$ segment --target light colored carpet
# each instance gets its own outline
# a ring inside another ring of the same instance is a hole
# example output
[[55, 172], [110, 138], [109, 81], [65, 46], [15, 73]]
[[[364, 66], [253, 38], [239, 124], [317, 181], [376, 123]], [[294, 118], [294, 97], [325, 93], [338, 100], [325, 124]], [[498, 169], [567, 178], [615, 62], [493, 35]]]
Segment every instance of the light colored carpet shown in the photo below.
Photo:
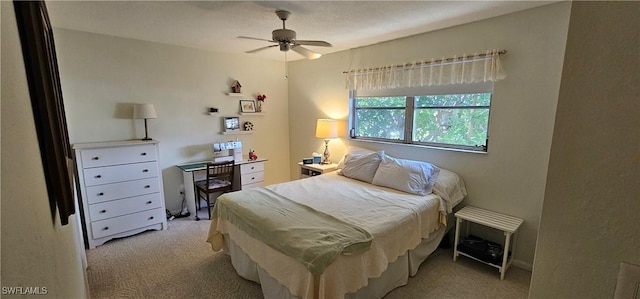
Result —
[[[93, 299], [106, 298], [262, 298], [260, 286], [253, 282], [245, 280], [237, 275], [231, 264], [230, 258], [223, 253], [215, 253], [205, 241], [210, 223], [208, 220], [195, 221], [183, 218], [169, 221], [167, 230], [146, 232], [130, 237], [111, 241], [87, 252], [89, 265], [88, 274], [91, 295]], [[385, 298], [527, 298], [531, 272], [511, 267], [501, 282], [497, 269], [462, 257], [453, 263], [451, 249], [438, 249], [421, 266], [417, 275], [409, 280], [408, 285], [391, 291]]]

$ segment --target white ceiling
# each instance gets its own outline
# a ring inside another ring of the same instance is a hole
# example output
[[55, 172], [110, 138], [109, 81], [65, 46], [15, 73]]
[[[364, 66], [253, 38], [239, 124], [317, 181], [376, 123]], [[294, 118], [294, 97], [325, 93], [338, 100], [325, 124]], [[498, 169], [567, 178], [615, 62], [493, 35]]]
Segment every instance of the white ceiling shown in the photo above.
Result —
[[[271, 30], [282, 28], [282, 23], [275, 14], [276, 9], [288, 10], [292, 13], [285, 27], [297, 31], [297, 38], [303, 40], [326, 40], [334, 47], [321, 47], [305, 46], [310, 50], [324, 54], [355, 48], [497, 16], [552, 3], [547, 1], [307, 1], [46, 1], [52, 25], [56, 27], [129, 38], [190, 47], [228, 53], [241, 53], [272, 44], [265, 41], [240, 39], [236, 36], [246, 36], [271, 39]], [[267, 59], [284, 60], [284, 54], [276, 47], [248, 55]], [[305, 58], [290, 50], [286, 56], [289, 61]]]

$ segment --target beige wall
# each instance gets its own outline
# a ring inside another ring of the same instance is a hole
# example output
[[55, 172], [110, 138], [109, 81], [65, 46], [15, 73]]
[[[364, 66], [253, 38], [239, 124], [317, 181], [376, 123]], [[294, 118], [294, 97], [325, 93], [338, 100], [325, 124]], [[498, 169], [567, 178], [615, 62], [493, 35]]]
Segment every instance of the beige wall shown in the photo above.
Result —
[[[55, 29], [60, 71], [71, 143], [133, 139], [144, 137], [144, 124], [142, 120], [131, 120], [132, 103], [153, 103], [159, 118], [148, 120], [149, 136], [160, 141], [160, 165], [163, 176], [166, 207], [173, 212], [180, 211], [182, 199], [177, 192], [183, 183], [182, 173], [175, 165], [181, 163], [211, 159], [212, 153], [211, 143], [238, 139], [243, 142], [245, 156], [253, 148], [259, 157], [269, 159], [265, 166], [265, 183], [270, 184], [289, 180], [288, 168], [284, 167], [289, 161], [289, 143], [287, 82], [284, 78], [284, 62], [254, 59], [246, 55], [231, 55], [204, 51], [196, 49], [61, 29]], [[242, 83], [242, 93], [249, 99], [255, 99], [255, 93], [267, 94], [264, 116], [242, 116], [238, 115], [240, 97], [226, 96], [234, 79]], [[221, 135], [222, 116], [240, 116], [240, 122], [249, 121], [254, 124], [255, 133], [248, 135]], [[208, 107], [220, 108], [220, 116], [209, 116]]]
[[[69, 219], [70, 225], [61, 226], [59, 216], [53, 221], [51, 216], [38, 143], [31, 107], [23, 61], [12, 3], [7, 1], [1, 1], [1, 33], [2, 39], [1, 48], [1, 173], [1, 214], [2, 242], [1, 255], [2, 287], [46, 287], [49, 298], [83, 298], [87, 296], [81, 262], [81, 256], [76, 245], [75, 237], [78, 224], [73, 216]], [[15, 296], [1, 296], [6, 299]]]
[[624, 262], [640, 266], [640, 186], [640, 114], [639, 87], [640, 75], [638, 50], [640, 46], [640, 2], [576, 2], [572, 4], [571, 19], [552, 146], [530, 294], [530, 298], [613, 298], [619, 264]]
[[[289, 101], [291, 141], [291, 176], [297, 177], [297, 163], [301, 158], [310, 156], [313, 151], [322, 152], [323, 142], [314, 137], [315, 119], [327, 117], [342, 119], [345, 126], [348, 115], [348, 92], [345, 88], [343, 71], [356, 68], [396, 64], [437, 57], [467, 54], [493, 48], [507, 49], [510, 53], [500, 57], [508, 77], [496, 83], [492, 104], [489, 149], [488, 154], [475, 154], [413, 147], [348, 141], [346, 127], [341, 131], [343, 138], [331, 141], [329, 146], [335, 161], [343, 154], [346, 144], [376, 149], [383, 149], [390, 155], [431, 162], [461, 174], [468, 187], [469, 195], [464, 204], [477, 206], [524, 218], [525, 222], [521, 228], [516, 256], [519, 267], [530, 268], [533, 262], [538, 223], [542, 207], [548, 161], [568, 24], [570, 3], [558, 3], [482, 21], [324, 56], [320, 60], [291, 62], [290, 67]], [[497, 232], [494, 238], [502, 237]]]
[[[209, 157], [209, 143], [229, 139], [219, 134], [220, 120], [205, 114], [206, 106], [220, 107], [223, 115], [235, 115], [238, 99], [225, 96], [230, 79], [239, 79], [247, 96], [259, 92], [267, 94], [266, 116], [247, 118], [256, 125], [256, 134], [240, 136], [243, 143], [271, 161], [267, 165], [268, 184], [297, 177], [297, 161], [323, 149], [323, 142], [314, 138], [315, 118], [330, 117], [347, 120], [348, 100], [341, 71], [359, 67], [382, 65], [494, 48], [510, 50], [502, 59], [508, 78], [497, 83], [492, 107], [490, 150], [484, 155], [356, 142], [343, 138], [331, 141], [332, 158], [337, 161], [348, 144], [385, 150], [391, 155], [429, 161], [462, 174], [471, 192], [466, 203], [525, 218], [516, 255], [520, 266], [527, 267], [533, 260], [538, 221], [540, 225], [530, 298], [604, 298], [612, 296], [619, 262], [640, 264], [640, 239], [637, 228], [638, 203], [639, 117], [637, 63], [628, 63], [627, 57], [637, 57], [639, 4], [631, 2], [555, 4], [518, 13], [358, 49], [327, 55], [320, 60], [291, 62], [288, 82], [282, 80], [283, 66], [279, 63], [179, 47], [57, 29], [56, 40], [70, 133], [72, 143], [139, 138], [144, 134], [142, 122], [126, 118], [130, 102], [154, 102], [160, 118], [149, 121], [151, 137], [161, 141], [161, 155], [167, 207], [175, 211], [181, 206], [177, 193], [182, 176], [173, 164]], [[2, 286], [46, 286], [51, 297], [78, 298], [86, 297], [79, 254], [74, 245], [75, 218], [69, 226], [52, 225], [13, 14], [11, 2], [2, 2], [2, 173]], [[28, 197], [22, 186], [25, 181], [31, 182]], [[619, 62], [608, 57], [624, 57]]]

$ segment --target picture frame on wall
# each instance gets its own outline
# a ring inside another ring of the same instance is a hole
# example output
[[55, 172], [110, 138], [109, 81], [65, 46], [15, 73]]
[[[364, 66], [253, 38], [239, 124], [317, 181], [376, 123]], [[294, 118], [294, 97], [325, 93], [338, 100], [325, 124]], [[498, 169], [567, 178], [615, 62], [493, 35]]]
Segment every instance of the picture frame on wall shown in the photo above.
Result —
[[255, 113], [256, 111], [256, 105], [254, 100], [240, 100], [240, 102], [241, 112], [246, 113]]
[[239, 117], [224, 117], [224, 124], [223, 122], [224, 127], [224, 131], [227, 132], [239, 131], [240, 129], [239, 121]]
[[59, 73], [53, 31], [44, 1], [17, 1], [13, 3], [21, 46], [35, 127], [39, 146], [51, 217], [51, 224], [57, 229], [56, 211], [58, 212], [61, 226], [69, 225], [69, 219], [75, 212], [73, 172], [74, 165], [69, 137]]

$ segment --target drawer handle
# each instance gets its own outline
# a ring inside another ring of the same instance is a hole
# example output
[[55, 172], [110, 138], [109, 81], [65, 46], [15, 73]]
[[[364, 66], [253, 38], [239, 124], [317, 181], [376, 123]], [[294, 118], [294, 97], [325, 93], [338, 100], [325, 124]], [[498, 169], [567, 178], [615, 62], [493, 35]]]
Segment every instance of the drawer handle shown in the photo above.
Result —
[[148, 220], [152, 220], [155, 218], [152, 216], [148, 218]]
[[146, 189], [150, 188], [150, 185], [145, 185], [144, 188]]
[[150, 171], [148, 169], [144, 169], [142, 172], [145, 173]]
[[99, 160], [99, 157], [92, 157], [92, 160]]
[[109, 227], [105, 227], [101, 230], [109, 230]]
[[255, 180], [255, 177], [252, 177], [251, 180]]
[[147, 154], [148, 153], [144, 152], [140, 154], [143, 156], [146, 156]]
[[152, 201], [149, 201], [145, 204], [152, 204]]
[[98, 213], [106, 213], [106, 210], [102, 210]]
[[105, 193], [101, 192], [96, 195], [98, 196], [103, 196], [104, 194]]
[[255, 167], [253, 166], [251, 167], [252, 171]]
[[97, 179], [101, 178], [101, 175], [96, 175], [95, 178], [99, 178]]

